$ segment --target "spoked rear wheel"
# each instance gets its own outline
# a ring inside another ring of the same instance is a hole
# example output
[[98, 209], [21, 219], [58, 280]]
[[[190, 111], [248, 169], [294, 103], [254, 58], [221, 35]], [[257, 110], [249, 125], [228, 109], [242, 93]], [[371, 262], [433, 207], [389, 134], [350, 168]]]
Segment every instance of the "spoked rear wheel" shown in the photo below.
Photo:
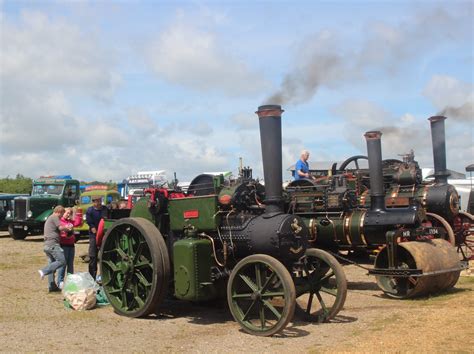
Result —
[[472, 214], [465, 212], [460, 212], [455, 218], [453, 228], [456, 238], [457, 251], [460, 255], [461, 260], [474, 260], [474, 217]]
[[302, 260], [303, 268], [303, 278], [304, 286], [309, 288], [309, 292], [304, 293], [298, 298], [297, 303], [300, 308], [304, 309], [308, 321], [315, 322], [326, 322], [335, 317], [344, 305], [347, 293], [347, 282], [343, 268], [337, 260], [331, 255], [323, 250], [311, 248], [307, 250], [305, 256]]
[[242, 259], [233, 270], [228, 281], [227, 296], [229, 308], [234, 318], [241, 326], [244, 331], [250, 334], [261, 336], [270, 336], [284, 329], [293, 317], [295, 306], [295, 287], [290, 274], [283, 264], [269, 255], [255, 254]]
[[152, 222], [142, 218], [127, 218], [117, 221], [108, 231], [103, 240], [100, 259], [101, 263], [103, 287], [109, 301], [117, 313], [131, 317], [140, 317], [145, 316], [155, 311], [164, 298], [167, 289], [170, 270], [169, 259], [165, 243], [160, 232]]

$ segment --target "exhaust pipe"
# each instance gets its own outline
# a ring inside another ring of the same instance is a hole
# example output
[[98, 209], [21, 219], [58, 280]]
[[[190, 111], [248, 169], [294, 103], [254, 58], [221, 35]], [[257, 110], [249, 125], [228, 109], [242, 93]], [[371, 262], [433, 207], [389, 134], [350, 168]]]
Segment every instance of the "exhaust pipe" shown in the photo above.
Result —
[[381, 150], [381, 137], [382, 133], [379, 131], [370, 131], [365, 133], [365, 136], [367, 144], [368, 159], [369, 165], [370, 185], [371, 211], [385, 210], [385, 194], [383, 182], [382, 157]]
[[265, 214], [276, 214], [283, 213], [282, 182], [282, 144], [281, 121], [281, 115], [284, 111], [280, 105], [264, 105], [259, 107], [256, 113], [259, 118], [260, 133], [263, 165], [265, 186]]
[[[386, 209], [385, 204], [385, 193], [383, 181], [382, 156], [381, 149], [381, 139], [382, 133], [379, 131], [370, 131], [365, 133], [367, 148], [369, 166], [370, 184], [370, 209], [366, 211], [364, 222], [364, 234], [368, 237], [373, 234], [375, 242], [385, 242], [386, 232], [395, 230], [396, 225], [402, 225], [410, 227], [418, 227], [421, 222], [421, 214], [416, 206], [412, 205], [407, 208]], [[380, 237], [384, 238], [381, 241]]]
[[435, 182], [442, 184], [447, 184], [447, 179], [450, 174], [447, 172], [446, 165], [446, 154], [445, 131], [445, 123], [446, 117], [442, 116], [433, 116], [428, 119], [431, 125], [431, 131], [433, 151], [434, 169]]

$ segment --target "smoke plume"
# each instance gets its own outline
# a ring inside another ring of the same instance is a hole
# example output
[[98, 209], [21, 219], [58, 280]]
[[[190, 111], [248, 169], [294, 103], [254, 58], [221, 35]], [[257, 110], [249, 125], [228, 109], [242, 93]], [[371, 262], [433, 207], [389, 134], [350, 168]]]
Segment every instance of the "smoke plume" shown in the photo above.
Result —
[[[368, 24], [360, 42], [355, 43], [354, 38], [342, 38], [338, 32], [326, 30], [304, 40], [301, 45], [294, 60], [295, 66], [286, 74], [279, 88], [265, 100], [265, 103], [286, 104], [300, 104], [309, 101], [318, 91], [322, 86], [331, 88], [359, 80], [367, 80], [375, 73], [376, 77], [395, 75], [401, 67], [411, 65], [413, 61], [419, 58], [421, 52], [426, 56], [430, 53], [435, 53], [453, 38], [466, 38], [472, 31], [471, 24], [472, 20], [469, 16], [470, 11], [461, 9], [457, 14], [451, 13], [441, 8], [429, 11], [419, 11], [416, 16], [394, 25], [377, 21]], [[450, 108], [457, 114], [462, 114], [472, 106]]]
[[465, 121], [472, 121], [472, 120], [474, 116], [474, 104], [473, 100], [469, 100], [471, 101], [466, 102], [460, 106], [456, 107], [452, 106], [447, 106], [436, 115], [440, 115], [444, 116]]

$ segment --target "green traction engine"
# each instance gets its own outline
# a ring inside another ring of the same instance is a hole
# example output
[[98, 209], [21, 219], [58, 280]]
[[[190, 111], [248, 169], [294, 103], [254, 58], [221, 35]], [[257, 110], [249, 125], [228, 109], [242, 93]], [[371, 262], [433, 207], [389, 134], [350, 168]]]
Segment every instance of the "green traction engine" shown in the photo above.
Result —
[[285, 212], [282, 188], [281, 137], [281, 106], [267, 105], [258, 108], [264, 169], [265, 187], [252, 177], [252, 169], [242, 168], [236, 181], [224, 180], [222, 175], [201, 174], [192, 180], [186, 193], [176, 190], [158, 188], [147, 190], [147, 197], [139, 200], [128, 217], [110, 223], [103, 241], [100, 252], [103, 285], [108, 299], [116, 312], [124, 316], [139, 317], [160, 312], [159, 307], [167, 295], [182, 300], [197, 302], [226, 297], [230, 311], [243, 330], [251, 334], [269, 336], [283, 330], [292, 319], [296, 307], [300, 307], [307, 321], [325, 322], [331, 320], [342, 308], [346, 297], [347, 285], [342, 267], [333, 256], [322, 250], [310, 247], [310, 231], [301, 216]]

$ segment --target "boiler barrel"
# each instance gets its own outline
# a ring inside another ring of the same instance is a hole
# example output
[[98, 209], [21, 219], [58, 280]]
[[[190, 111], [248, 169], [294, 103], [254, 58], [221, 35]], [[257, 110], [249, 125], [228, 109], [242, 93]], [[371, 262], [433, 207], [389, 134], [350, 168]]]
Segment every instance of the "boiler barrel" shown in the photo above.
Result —
[[252, 218], [242, 225], [236, 226], [230, 226], [222, 225], [220, 229], [220, 238], [233, 248], [236, 257], [242, 258], [252, 254], [260, 253], [270, 255], [278, 259], [284, 263], [291, 260], [295, 260], [303, 256], [307, 247], [308, 237], [308, 230], [302, 219], [298, 216], [285, 214], [279, 214], [269, 217], [265, 214]]

